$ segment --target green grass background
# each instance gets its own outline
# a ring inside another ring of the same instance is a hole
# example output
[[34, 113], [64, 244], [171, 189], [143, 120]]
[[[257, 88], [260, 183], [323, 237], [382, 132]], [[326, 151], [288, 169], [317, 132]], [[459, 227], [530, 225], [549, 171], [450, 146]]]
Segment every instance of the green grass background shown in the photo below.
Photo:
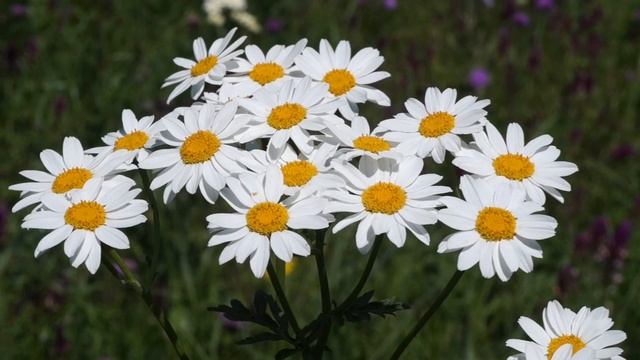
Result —
[[[406, 352], [406, 359], [503, 359], [513, 352], [504, 346], [505, 339], [525, 336], [515, 322], [521, 314], [539, 320], [546, 301], [556, 298], [576, 310], [582, 305], [609, 307], [617, 327], [630, 336], [622, 346], [628, 359], [640, 359], [639, 259], [640, 167], [637, 154], [614, 155], [625, 149], [638, 148], [640, 77], [640, 1], [558, 1], [552, 10], [539, 10], [533, 1], [496, 1], [492, 7], [481, 1], [442, 1], [398, 0], [398, 9], [387, 11], [380, 0], [249, 1], [250, 9], [262, 23], [273, 17], [283, 21], [283, 31], [249, 34], [249, 42], [265, 47], [306, 37], [315, 48], [320, 38], [351, 40], [353, 49], [376, 45], [387, 59], [382, 68], [393, 75], [379, 85], [392, 99], [391, 109], [368, 104], [363, 110], [373, 124], [403, 110], [404, 99], [423, 96], [426, 86], [456, 87], [461, 95], [473, 93], [492, 100], [488, 118], [504, 132], [509, 121], [521, 122], [528, 138], [549, 132], [563, 151], [562, 159], [578, 163], [581, 171], [569, 179], [574, 188], [563, 205], [550, 200], [547, 211], [559, 220], [558, 236], [542, 243], [544, 255], [531, 274], [516, 273], [508, 283], [482, 279], [476, 266], [466, 274], [451, 297]], [[26, 16], [16, 15], [11, 0], [0, 4], [0, 150], [0, 206], [11, 206], [19, 197], [6, 187], [21, 180], [17, 171], [41, 167], [37, 154], [46, 147], [60, 150], [63, 137], [74, 135], [88, 147], [100, 144], [100, 136], [119, 127], [121, 109], [130, 107], [139, 115], [164, 115], [169, 109], [164, 102], [169, 91], [159, 89], [163, 79], [174, 71], [173, 56], [191, 56], [191, 40], [202, 35], [209, 43], [225, 31], [207, 23], [199, 1], [91, 1], [28, 1]], [[23, 213], [9, 216], [0, 241], [0, 350], [4, 359], [125, 359], [172, 358], [172, 349], [142, 302], [123, 289], [103, 267], [95, 276], [71, 268], [60, 247], [34, 260], [33, 250], [42, 233], [18, 229]], [[231, 332], [205, 307], [238, 298], [249, 301], [257, 287], [272, 291], [266, 281], [254, 279], [247, 265], [217, 265], [218, 249], [206, 248], [205, 214], [226, 209], [209, 206], [201, 198], [183, 195], [161, 211], [164, 242], [158, 244], [168, 277], [155, 291], [157, 299], [168, 307], [170, 316], [193, 358], [271, 359], [279, 345], [236, 346], [233, 342], [258, 330], [250, 325]], [[456, 255], [437, 255], [435, 246], [449, 230], [439, 225], [430, 228], [433, 244], [427, 248], [412, 237], [401, 250], [386, 243], [367, 288], [375, 288], [378, 298], [396, 298], [413, 306], [394, 318], [347, 325], [335, 331], [329, 342], [332, 359], [381, 359], [389, 355], [401, 334], [405, 333], [455, 269]], [[356, 250], [351, 230], [329, 241], [327, 255], [332, 292], [338, 299], [345, 298], [366, 262]], [[302, 259], [285, 283], [294, 308], [303, 322], [311, 320], [319, 309], [318, 282], [312, 258]], [[606, 246], [617, 224], [630, 221], [632, 232], [623, 266], [613, 274], [608, 265]], [[576, 253], [573, 240], [602, 215], [609, 225], [604, 244]], [[478, 65], [487, 68], [493, 79], [486, 89], [475, 91], [466, 82], [470, 70]], [[450, 165], [428, 164], [428, 171], [444, 174], [447, 184], [457, 186], [456, 172]], [[139, 241], [147, 229], [143, 226], [128, 232], [135, 248], [122, 254], [131, 259], [140, 256]], [[576, 275], [567, 288], [558, 284], [559, 271], [569, 265]], [[531, 24], [522, 27], [512, 20], [515, 11], [527, 12]], [[174, 105], [187, 104], [188, 96], [181, 96]], [[144, 274], [144, 262], [139, 262], [137, 273]]]

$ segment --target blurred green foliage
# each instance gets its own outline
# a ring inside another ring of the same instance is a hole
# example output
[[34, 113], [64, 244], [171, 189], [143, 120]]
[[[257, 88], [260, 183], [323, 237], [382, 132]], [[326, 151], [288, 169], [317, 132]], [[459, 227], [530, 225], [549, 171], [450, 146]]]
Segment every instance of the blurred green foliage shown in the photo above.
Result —
[[[488, 118], [504, 131], [508, 122], [521, 122], [529, 139], [544, 132], [553, 135], [564, 159], [578, 163], [581, 171], [569, 179], [574, 188], [563, 205], [550, 202], [547, 211], [559, 220], [558, 236], [542, 243], [545, 254], [531, 274], [517, 273], [508, 283], [482, 279], [477, 268], [470, 270], [448, 301], [406, 353], [406, 359], [501, 359], [513, 352], [504, 346], [505, 339], [525, 336], [515, 322], [522, 315], [540, 319], [542, 306], [554, 297], [576, 310], [582, 305], [610, 307], [617, 328], [627, 331], [626, 358], [640, 359], [637, 343], [640, 339], [640, 249], [638, 231], [640, 211], [639, 119], [640, 107], [640, 2], [561, 0], [548, 9], [541, 6], [546, 1], [444, 1], [398, 0], [396, 9], [386, 9], [384, 0], [249, 1], [249, 10], [272, 30], [250, 35], [249, 41], [264, 47], [308, 37], [312, 47], [322, 38], [351, 40], [353, 48], [378, 46], [386, 59], [383, 69], [393, 74], [380, 87], [392, 97], [391, 109], [366, 105], [363, 111], [373, 124], [403, 110], [402, 102], [410, 96], [421, 97], [427, 86], [451, 87], [492, 100]], [[45, 0], [24, 3], [5, 1], [0, 6], [0, 142], [3, 160], [0, 165], [0, 213], [17, 200], [18, 195], [7, 190], [8, 185], [20, 181], [19, 170], [41, 167], [37, 154], [46, 147], [60, 150], [63, 136], [78, 136], [88, 148], [100, 143], [100, 135], [119, 127], [122, 108], [160, 117], [170, 109], [164, 102], [169, 91], [159, 89], [163, 79], [174, 71], [173, 56], [191, 56], [191, 40], [200, 35], [210, 42], [225, 31], [207, 23], [200, 1], [86, 1]], [[126, 359], [171, 358], [172, 350], [143, 303], [125, 290], [102, 268], [96, 276], [71, 268], [60, 247], [35, 260], [32, 252], [42, 233], [18, 229], [23, 213], [9, 216], [5, 229], [0, 229], [0, 346], [3, 358]], [[169, 308], [169, 315], [194, 358], [270, 359], [278, 346], [239, 347], [233, 343], [256, 329], [244, 327], [233, 332], [205, 308], [237, 297], [248, 301], [257, 287], [272, 291], [265, 280], [255, 280], [246, 265], [217, 265], [219, 250], [206, 248], [205, 214], [225, 209], [182, 194], [162, 211], [163, 241], [158, 243], [166, 276], [155, 290], [156, 299]], [[378, 298], [395, 298], [413, 305], [397, 317], [338, 329], [329, 342], [332, 359], [384, 359], [446, 281], [455, 266], [455, 255], [438, 255], [434, 248], [447, 230], [438, 225], [430, 229], [434, 243], [429, 248], [410, 238], [402, 250], [386, 244], [367, 288], [375, 288]], [[354, 284], [366, 260], [355, 249], [352, 230], [328, 242], [329, 277], [334, 295], [342, 299]], [[299, 261], [285, 283], [294, 308], [306, 322], [320, 309], [316, 271], [311, 258]], [[488, 70], [492, 81], [482, 89], [473, 89], [466, 78], [475, 66]], [[146, 235], [144, 226], [128, 232], [135, 247], [122, 253], [131, 260], [142, 258], [137, 240]], [[442, 174], [450, 186], [458, 185], [454, 168], [429, 163], [428, 170]], [[139, 260], [136, 272], [145, 273], [145, 263]], [[188, 104], [188, 96], [181, 96], [175, 105]]]

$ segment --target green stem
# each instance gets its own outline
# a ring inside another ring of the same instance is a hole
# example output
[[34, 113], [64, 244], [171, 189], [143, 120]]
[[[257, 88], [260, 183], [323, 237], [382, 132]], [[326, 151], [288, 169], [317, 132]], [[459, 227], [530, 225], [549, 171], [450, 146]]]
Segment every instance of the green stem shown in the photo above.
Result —
[[423, 314], [416, 324], [400, 343], [390, 358], [393, 360], [399, 359], [404, 351], [430, 319], [441, 306], [455, 287], [464, 273], [464, 272], [457, 269], [446, 285], [438, 295], [425, 314]]
[[152, 261], [154, 268], [157, 268], [160, 247], [161, 243], [160, 238], [161, 233], [160, 230], [160, 219], [158, 203], [153, 192], [150, 188], [150, 180], [147, 171], [143, 169], [139, 169], [140, 176], [143, 184], [142, 188], [146, 198], [150, 205], [152, 212], [153, 219], [152, 224], [153, 222], [152, 236], [147, 242], [147, 250], [153, 249], [153, 257]]
[[294, 314], [290, 306], [286, 296], [279, 282], [277, 273], [270, 261], [267, 266], [267, 270], [269, 278], [272, 284], [277, 296], [279, 301], [283, 308], [283, 310], [289, 321], [296, 336], [299, 337], [300, 329]]
[[383, 241], [383, 235], [378, 235], [375, 239], [365, 269], [362, 274], [357, 284], [348, 297], [344, 301], [342, 304], [340, 304], [336, 310], [337, 314], [343, 311], [350, 306], [353, 301], [356, 300], [362, 290], [368, 279], [378, 254]]
[[316, 230], [316, 250], [315, 255], [318, 274], [319, 278], [321, 295], [322, 303], [322, 313], [329, 313], [331, 310], [331, 298], [327, 272], [326, 267], [324, 255], [324, 241], [326, 229]]
[[129, 286], [131, 288], [141, 297], [156, 319], [171, 343], [177, 356], [182, 360], [190, 360], [180, 345], [177, 334], [174, 329], [162, 307], [155, 304], [150, 292], [146, 291], [127, 266], [123, 260], [114, 249], [109, 249], [106, 254], [109, 259], [118, 266], [125, 278], [122, 280], [115, 269], [110, 263], [106, 266], [116, 278], [123, 281], [125, 285]]
[[331, 314], [331, 301], [330, 290], [324, 255], [324, 242], [326, 231], [326, 229], [316, 230], [315, 254], [316, 262], [320, 285], [322, 308], [321, 316], [325, 316], [325, 321], [322, 327], [316, 346], [316, 359], [322, 359], [329, 335], [332, 324]]

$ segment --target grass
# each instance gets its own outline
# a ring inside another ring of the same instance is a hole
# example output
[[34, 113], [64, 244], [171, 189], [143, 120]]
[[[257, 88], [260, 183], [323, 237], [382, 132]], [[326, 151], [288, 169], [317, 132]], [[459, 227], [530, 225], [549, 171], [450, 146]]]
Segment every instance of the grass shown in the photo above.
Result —
[[[528, 138], [548, 132], [563, 151], [562, 158], [579, 164], [580, 172], [569, 179], [574, 187], [563, 205], [551, 202], [547, 211], [559, 220], [558, 236], [543, 243], [545, 255], [531, 274], [518, 273], [507, 283], [482, 279], [477, 268], [473, 268], [405, 354], [405, 358], [452, 359], [504, 358], [512, 352], [504, 346], [505, 339], [524, 336], [515, 321], [522, 315], [539, 319], [542, 306], [554, 297], [576, 310], [581, 306], [608, 306], [618, 329], [626, 331], [625, 357], [639, 359], [640, 320], [639, 299], [640, 249], [638, 231], [631, 231], [623, 263], [613, 263], [612, 242], [623, 237], [622, 223], [637, 227], [640, 214], [640, 164], [632, 149], [640, 149], [637, 133], [640, 126], [640, 35], [637, 3], [565, 0], [548, 12], [524, 1], [504, 2], [488, 7], [480, 1], [440, 1], [400, 0], [397, 10], [386, 11], [380, 1], [250, 1], [250, 10], [263, 22], [273, 17], [284, 21], [283, 31], [250, 35], [249, 41], [264, 47], [307, 37], [313, 47], [322, 38], [351, 40], [353, 48], [377, 46], [386, 58], [383, 68], [393, 75], [380, 86], [393, 99], [390, 109], [368, 105], [362, 110], [373, 124], [403, 110], [404, 99], [422, 96], [427, 86], [456, 87], [462, 93], [492, 99], [488, 118], [504, 131], [511, 121], [522, 123]], [[77, 136], [87, 147], [99, 144], [101, 135], [119, 126], [121, 109], [130, 108], [139, 115], [163, 115], [171, 109], [163, 103], [169, 91], [159, 89], [163, 79], [173, 71], [172, 57], [190, 55], [191, 40], [200, 35], [210, 42], [224, 31], [207, 24], [199, 1], [78, 1], [28, 1], [26, 16], [16, 15], [11, 3], [0, 4], [0, 47], [4, 56], [0, 61], [0, 142], [4, 157], [0, 166], [0, 206], [17, 202], [17, 194], [7, 191], [8, 185], [20, 181], [19, 170], [41, 167], [37, 155], [44, 147], [59, 150], [64, 136]], [[126, 291], [102, 269], [94, 276], [70, 267], [60, 248], [33, 260], [33, 250], [42, 233], [18, 229], [23, 213], [10, 216], [0, 242], [0, 345], [4, 358], [168, 358], [172, 350], [142, 302]], [[272, 291], [267, 282], [254, 279], [246, 265], [217, 265], [219, 250], [206, 248], [205, 214], [226, 209], [183, 195], [161, 211], [163, 241], [158, 244], [166, 275], [154, 296], [169, 308], [169, 315], [194, 358], [270, 359], [278, 346], [240, 347], [233, 342], [257, 330], [247, 326], [232, 332], [205, 307], [238, 298], [249, 300], [257, 287]], [[455, 255], [437, 255], [435, 246], [448, 230], [440, 226], [430, 228], [434, 244], [427, 248], [411, 237], [402, 250], [385, 243], [367, 288], [375, 288], [377, 297], [404, 300], [413, 307], [394, 318], [338, 328], [329, 341], [332, 359], [375, 359], [387, 357], [403, 332], [410, 328], [454, 271]], [[347, 295], [367, 260], [355, 250], [352, 228], [351, 232], [328, 241], [327, 265], [333, 294], [340, 300]], [[309, 321], [320, 308], [317, 277], [312, 259], [302, 259], [286, 281], [287, 291], [302, 322]], [[486, 88], [474, 91], [466, 82], [470, 69], [479, 66], [486, 68], [493, 78]], [[603, 218], [604, 235], [587, 237], [597, 242], [591, 246], [576, 246], [576, 239]], [[129, 232], [134, 248], [122, 254], [130, 260], [140, 256], [144, 226]], [[428, 163], [429, 170], [444, 175], [449, 185], [457, 185], [455, 169]], [[513, 11], [527, 12], [531, 24], [522, 27], [513, 21]], [[173, 105], [187, 105], [186, 95]], [[144, 264], [139, 262], [138, 273], [144, 273]]]

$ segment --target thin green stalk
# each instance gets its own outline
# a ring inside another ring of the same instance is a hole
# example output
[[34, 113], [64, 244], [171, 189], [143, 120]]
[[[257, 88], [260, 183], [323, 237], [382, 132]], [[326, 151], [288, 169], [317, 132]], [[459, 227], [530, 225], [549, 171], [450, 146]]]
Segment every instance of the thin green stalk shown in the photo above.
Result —
[[[136, 278], [119, 255], [114, 249], [110, 249], [106, 254], [109, 259], [118, 266], [124, 276], [123, 282], [131, 288], [141, 297], [156, 319], [171, 343], [177, 356], [183, 360], [189, 360], [189, 359], [179, 342], [178, 336], [173, 326], [170, 322], [163, 308], [155, 304], [150, 292], [145, 290], [141, 284]], [[109, 263], [107, 267], [118, 280], [122, 280], [111, 264]]]
[[147, 171], [143, 169], [139, 169], [140, 176], [143, 184], [142, 188], [146, 198], [150, 205], [153, 217], [152, 222], [153, 226], [150, 239], [147, 240], [148, 250], [153, 249], [153, 257], [152, 262], [154, 268], [157, 268], [159, 257], [159, 250], [161, 247], [161, 242], [160, 238], [161, 234], [160, 229], [160, 219], [158, 203], [153, 192], [150, 188], [150, 180]]
[[316, 346], [316, 358], [321, 360], [327, 343], [332, 324], [331, 313], [331, 298], [329, 285], [324, 256], [324, 240], [326, 232], [326, 229], [316, 230], [315, 252], [315, 256], [320, 285], [322, 309], [321, 316], [325, 316], [325, 322], [322, 327]]
[[357, 284], [348, 297], [344, 301], [342, 304], [340, 304], [336, 310], [337, 313], [344, 311], [359, 296], [370, 275], [371, 271], [376, 260], [381, 246], [383, 241], [383, 235], [378, 235], [375, 239], [365, 268]]
[[455, 287], [464, 273], [464, 272], [457, 269], [444, 288], [440, 292], [425, 314], [421, 317], [409, 333], [404, 338], [389, 359], [393, 360], [399, 359], [402, 354], [420, 331], [441, 306]]
[[277, 273], [271, 262], [268, 262], [267, 269], [268, 275], [276, 294], [285, 314], [289, 320], [296, 337], [299, 337], [300, 328], [293, 312], [290, 306], [286, 296], [279, 282]]
[[322, 302], [322, 313], [329, 313], [331, 310], [331, 298], [327, 272], [326, 267], [324, 255], [324, 240], [326, 232], [326, 229], [316, 230], [316, 249], [315, 256], [316, 262], [320, 285], [320, 289]]

